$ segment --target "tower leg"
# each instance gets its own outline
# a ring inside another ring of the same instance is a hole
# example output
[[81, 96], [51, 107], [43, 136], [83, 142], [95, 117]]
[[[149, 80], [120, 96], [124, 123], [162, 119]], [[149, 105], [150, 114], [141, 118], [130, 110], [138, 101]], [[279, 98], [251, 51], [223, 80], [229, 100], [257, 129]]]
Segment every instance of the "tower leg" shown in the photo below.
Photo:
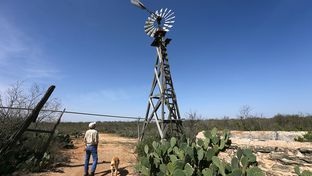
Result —
[[154, 69], [154, 77], [151, 90], [149, 96], [148, 104], [144, 124], [143, 122], [142, 134], [140, 140], [142, 140], [147, 126], [153, 118], [154, 119], [161, 139], [165, 138], [170, 137], [169, 133], [172, 134], [176, 133], [178, 135], [183, 133], [182, 128], [182, 123], [177, 102], [176, 95], [174, 90], [173, 85], [167, 54], [166, 43], [163, 38], [165, 36], [156, 36], [152, 46], [156, 46], [157, 56], [156, 63]]

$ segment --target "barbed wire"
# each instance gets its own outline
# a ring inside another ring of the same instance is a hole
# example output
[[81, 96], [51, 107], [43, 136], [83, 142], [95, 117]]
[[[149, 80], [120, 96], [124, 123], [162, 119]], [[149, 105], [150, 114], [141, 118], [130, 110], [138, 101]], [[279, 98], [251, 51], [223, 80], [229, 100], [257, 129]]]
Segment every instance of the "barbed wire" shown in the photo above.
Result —
[[[129, 119], [133, 119], [138, 120], [142, 119], [141, 117], [137, 116], [130, 116], [114, 115], [107, 114], [91, 113], [85, 112], [69, 111], [65, 111], [64, 113], [68, 114], [85, 115], [92, 116], [107, 117], [116, 118]], [[34, 110], [31, 108], [13, 107], [10, 107], [0, 106], [0, 108], [4, 109], [8, 109], [25, 110]], [[58, 110], [53, 110], [45, 109], [41, 109], [41, 111], [57, 112], [61, 113], [64, 111]]]

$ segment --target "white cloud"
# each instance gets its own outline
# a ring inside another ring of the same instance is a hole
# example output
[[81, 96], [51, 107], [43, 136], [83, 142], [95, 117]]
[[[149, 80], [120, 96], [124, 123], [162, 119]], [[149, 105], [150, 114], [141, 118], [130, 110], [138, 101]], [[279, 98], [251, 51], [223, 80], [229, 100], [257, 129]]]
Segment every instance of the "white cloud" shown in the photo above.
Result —
[[0, 44], [0, 58], [1, 64], [7, 65], [11, 60], [12, 59], [20, 58], [24, 56], [24, 57], [28, 57], [31, 52], [31, 48], [26, 41], [26, 39], [15, 27], [8, 23], [9, 22], [2, 17], [0, 17], [0, 39], [1, 37]]
[[24, 70], [28, 73], [25, 76], [28, 78], [54, 78], [57, 74], [58, 76], [60, 72], [57, 70], [53, 69], [49, 69], [33, 68], [28, 68]]
[[120, 89], [115, 89], [117, 90], [104, 90], [100, 91], [100, 95], [101, 95], [106, 98], [113, 101], [122, 100], [128, 99], [131, 98], [130, 93], [128, 93], [124, 90]]
[[47, 55], [45, 55], [42, 45], [34, 39], [30, 37], [18, 27], [9, 21], [4, 17], [0, 15], [0, 81], [7, 80], [13, 81], [29, 79], [38, 79], [49, 78], [54, 79], [60, 77], [60, 71], [54, 68], [52, 64], [49, 63]]
[[87, 93], [81, 94], [78, 97], [81, 101], [90, 102], [97, 100], [103, 100], [107, 102], [107, 101], [109, 102], [113, 101], [114, 102], [118, 101], [127, 100], [131, 98], [131, 95], [126, 91], [122, 89], [107, 89], [103, 90], [100, 90]]

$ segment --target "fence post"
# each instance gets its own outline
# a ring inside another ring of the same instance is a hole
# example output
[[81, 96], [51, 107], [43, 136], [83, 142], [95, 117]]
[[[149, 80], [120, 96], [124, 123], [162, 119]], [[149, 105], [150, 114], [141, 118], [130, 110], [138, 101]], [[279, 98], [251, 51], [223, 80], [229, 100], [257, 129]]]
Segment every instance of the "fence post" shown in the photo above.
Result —
[[140, 128], [139, 127], [140, 117], [139, 117], [137, 122], [138, 136], [138, 140], [140, 140]]
[[44, 154], [47, 150], [50, 144], [51, 140], [52, 140], [56, 129], [60, 122], [62, 117], [65, 112], [66, 109], [64, 107], [64, 109], [60, 115], [58, 119], [51, 132], [47, 141], [43, 147], [38, 158], [39, 159], [38, 162], [41, 161], [44, 155]]

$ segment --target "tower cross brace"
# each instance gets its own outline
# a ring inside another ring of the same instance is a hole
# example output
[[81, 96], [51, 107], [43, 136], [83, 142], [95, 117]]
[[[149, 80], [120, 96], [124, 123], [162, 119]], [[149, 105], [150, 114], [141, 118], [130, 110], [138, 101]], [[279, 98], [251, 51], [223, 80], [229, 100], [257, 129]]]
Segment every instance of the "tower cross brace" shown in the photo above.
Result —
[[170, 134], [174, 135], [174, 134], [178, 135], [183, 134], [182, 127], [182, 123], [176, 97], [169, 65], [167, 51], [167, 46], [171, 39], [165, 39], [166, 32], [162, 29], [158, 29], [154, 36], [155, 39], [151, 45], [155, 47], [157, 52], [156, 62], [154, 66], [154, 76], [151, 89], [148, 100], [147, 109], [141, 135], [140, 140], [142, 140], [146, 129], [148, 124], [154, 119], [161, 139], [165, 139]]

